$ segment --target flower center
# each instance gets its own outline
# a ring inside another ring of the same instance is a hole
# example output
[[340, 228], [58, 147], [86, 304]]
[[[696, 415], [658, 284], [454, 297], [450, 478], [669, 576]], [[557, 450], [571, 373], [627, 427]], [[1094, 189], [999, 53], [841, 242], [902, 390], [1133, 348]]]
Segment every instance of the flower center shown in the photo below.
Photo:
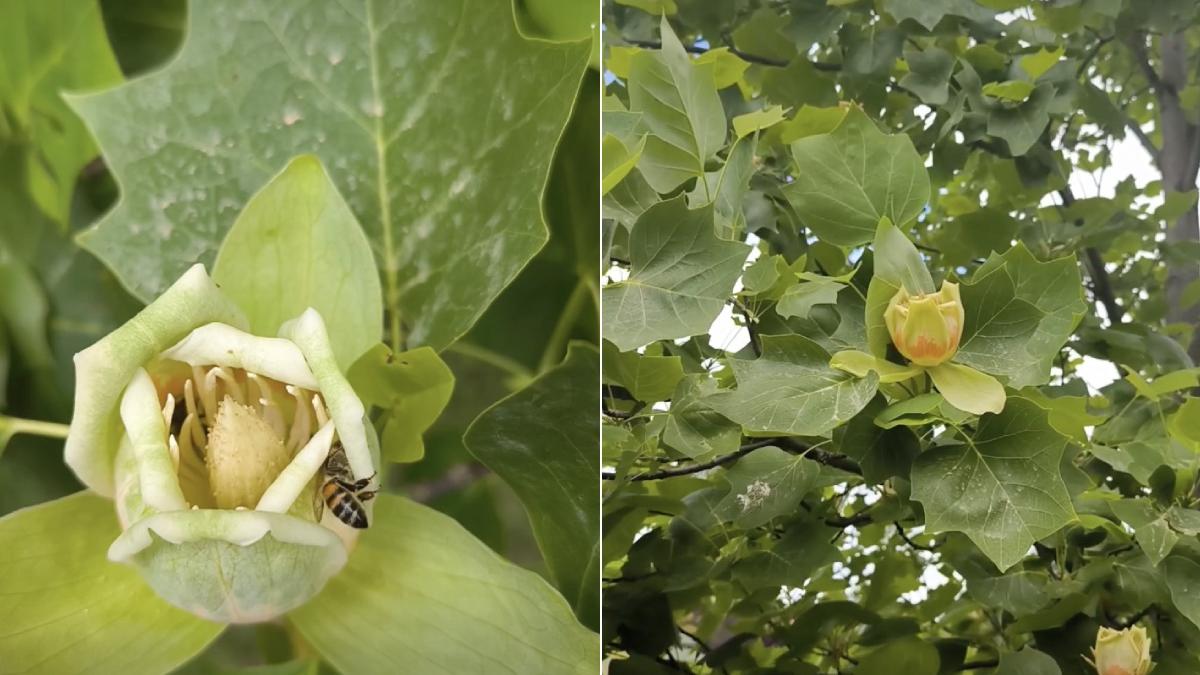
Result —
[[[278, 475], [329, 418], [329, 412], [319, 394], [241, 369], [212, 366], [177, 371], [177, 376], [159, 380], [159, 389], [166, 392], [166, 402], [162, 410], [169, 432], [168, 445], [185, 499], [195, 508], [252, 509]], [[312, 517], [311, 508], [297, 510], [296, 515]], [[300, 499], [296, 502], [307, 504], [310, 500]]]

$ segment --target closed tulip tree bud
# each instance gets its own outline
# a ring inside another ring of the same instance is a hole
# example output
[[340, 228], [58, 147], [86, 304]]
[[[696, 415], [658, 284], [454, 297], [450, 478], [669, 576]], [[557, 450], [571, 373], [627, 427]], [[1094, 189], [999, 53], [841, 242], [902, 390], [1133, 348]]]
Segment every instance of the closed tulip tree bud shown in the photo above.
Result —
[[308, 601], [345, 563], [360, 529], [370, 521], [371, 503], [365, 498], [353, 528], [325, 507], [321, 495], [325, 462], [332, 452], [344, 453], [346, 479], [371, 484], [379, 461], [377, 443], [360, 401], [337, 366], [321, 316], [311, 309], [280, 328], [280, 337], [263, 337], [244, 332], [245, 320], [198, 264], [131, 321], [76, 356], [77, 385], [74, 417], [65, 450], [67, 462], [89, 489], [114, 499], [122, 534], [109, 546], [108, 559], [135, 566], [162, 599], [202, 617], [221, 622], [267, 621]]
[[1118, 630], [1102, 627], [1098, 631], [1095, 645], [1092, 650], [1093, 660], [1088, 660], [1096, 669], [1098, 675], [1145, 675], [1150, 672], [1154, 665], [1150, 657], [1150, 641], [1145, 629], [1141, 625], [1122, 630]]
[[935, 293], [920, 295], [911, 295], [902, 287], [891, 299], [884, 313], [885, 322], [892, 340], [899, 352], [914, 364], [922, 366], [935, 366], [945, 362], [954, 356], [958, 349], [964, 325], [964, 312], [957, 283], [943, 281], [941, 289]]

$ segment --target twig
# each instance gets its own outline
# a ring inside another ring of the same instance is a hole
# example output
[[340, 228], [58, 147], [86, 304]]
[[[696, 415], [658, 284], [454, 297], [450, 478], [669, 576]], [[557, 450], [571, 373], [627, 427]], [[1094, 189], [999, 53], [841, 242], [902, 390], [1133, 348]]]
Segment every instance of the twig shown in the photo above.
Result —
[[[1115, 326], [1122, 322], [1124, 315], [1124, 311], [1116, 301], [1109, 276], [1101, 255], [1098, 250], [1093, 247], [1086, 247], [1085, 252], [1086, 264], [1093, 283], [1093, 295], [1103, 304], [1111, 324]], [[1069, 185], [1057, 191], [1063, 202], [1063, 207], [1068, 208], [1076, 201]], [[1083, 226], [1083, 221], [1076, 221], [1076, 226]]]
[[[775, 446], [795, 454], [801, 454], [816, 462], [862, 476], [862, 470], [855, 461], [845, 456], [827, 452], [804, 444], [793, 438], [785, 437], [773, 437], [760, 439], [742, 446], [736, 451], [702, 463], [666, 469], [639, 474], [629, 479], [633, 481], [648, 481], [693, 474], [730, 463], [759, 448], [770, 446]], [[603, 480], [616, 480], [615, 473], [601, 473]]]
[[893, 525], [895, 526], [897, 533], [902, 540], [912, 548], [929, 552], [934, 552], [940, 544], [923, 545], [915, 542], [908, 536], [899, 521], [893, 521]]
[[974, 670], [978, 670], [995, 667], [999, 665], [999, 658], [992, 658], [994, 659], [981, 660], [966, 662], [954, 669], [960, 672]]

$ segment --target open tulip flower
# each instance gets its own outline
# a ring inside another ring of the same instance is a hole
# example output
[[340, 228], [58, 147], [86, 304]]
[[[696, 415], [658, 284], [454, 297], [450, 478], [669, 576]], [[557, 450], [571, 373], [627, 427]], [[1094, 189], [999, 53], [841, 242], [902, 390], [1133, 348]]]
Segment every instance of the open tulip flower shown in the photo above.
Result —
[[[282, 327], [279, 338], [257, 337], [241, 329], [247, 322], [197, 264], [141, 315], [76, 356], [77, 382], [75, 412], [65, 450], [66, 462], [95, 493], [114, 499], [123, 532], [108, 550], [109, 560], [136, 565], [150, 586], [169, 603], [213, 621], [250, 622], [269, 620], [307, 601], [344, 565], [359, 531], [370, 519], [371, 500], [354, 502], [364, 510], [361, 522], [339, 520], [321, 500], [324, 465], [334, 448], [347, 459], [350, 484], [363, 480], [364, 493], [378, 472], [379, 452], [363, 406], [337, 366], [321, 316], [312, 309]], [[265, 585], [257, 574], [226, 575], [226, 570], [258, 570], [279, 580]]]
[[[76, 399], [64, 458], [88, 490], [0, 518], [0, 571], [29, 585], [29, 594], [0, 594], [0, 612], [7, 624], [0, 634], [0, 673], [162, 673], [176, 668], [215, 639], [225, 625], [287, 619], [310, 649], [345, 673], [382, 672], [397, 654], [424, 654], [451, 673], [456, 662], [469, 669], [504, 636], [509, 663], [525, 663], [527, 672], [580, 672], [594, 664], [595, 637], [576, 621], [565, 601], [541, 578], [502, 560], [447, 517], [392, 495], [376, 494], [381, 459], [375, 429], [338, 363], [323, 317], [312, 308], [284, 324], [273, 337], [250, 334], [244, 314], [197, 264], [133, 319], [76, 356]], [[397, 636], [386, 648], [361, 649], [365, 634]], [[429, 638], [464, 631], [474, 650]], [[518, 639], [496, 626], [529, 627]], [[500, 597], [495, 607], [471, 599]]]
[[[886, 360], [882, 345], [872, 354], [856, 350], [845, 350], [834, 355], [830, 363], [832, 367], [863, 377], [874, 370], [882, 383], [897, 383], [928, 375], [945, 400], [958, 409], [972, 414], [999, 413], [1004, 407], [1006, 396], [1003, 385], [992, 376], [953, 360], [959, 349], [971, 308], [964, 305], [958, 283], [944, 280], [937, 291], [919, 255], [907, 237], [885, 219], [880, 224], [875, 240], [876, 270], [870, 293], [875, 294], [877, 289], [895, 289], [881, 314], [869, 301], [866, 320], [868, 327], [881, 320], [894, 348], [908, 363], [903, 365]], [[925, 287], [927, 292], [919, 292], [913, 287]]]

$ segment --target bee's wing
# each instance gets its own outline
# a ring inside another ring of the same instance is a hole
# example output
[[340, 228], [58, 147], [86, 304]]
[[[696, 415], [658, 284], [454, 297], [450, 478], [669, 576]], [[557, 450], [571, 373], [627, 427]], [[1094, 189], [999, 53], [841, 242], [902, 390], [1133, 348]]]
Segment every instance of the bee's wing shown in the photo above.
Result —
[[323, 483], [318, 480], [314, 494], [312, 504], [314, 517], [314, 521], [319, 523], [323, 516], [324, 506]]

